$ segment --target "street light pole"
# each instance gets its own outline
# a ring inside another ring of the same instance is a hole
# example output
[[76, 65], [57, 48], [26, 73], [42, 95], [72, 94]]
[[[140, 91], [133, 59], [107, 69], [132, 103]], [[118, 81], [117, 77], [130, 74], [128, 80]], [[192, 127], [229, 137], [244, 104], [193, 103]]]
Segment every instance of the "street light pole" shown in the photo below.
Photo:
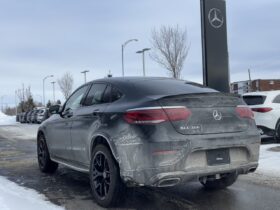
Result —
[[17, 103], [17, 90], [15, 90], [15, 103], [16, 115], [16, 117], [18, 112]]
[[121, 47], [122, 49], [122, 75], [124, 78], [124, 49], [127, 44], [133, 41], [137, 42], [139, 40], [137, 39], [129, 39], [131, 40], [127, 40], [124, 44], [123, 43]]
[[7, 96], [8, 95], [2, 95], [1, 98], [1, 110], [3, 113], [4, 108], [3, 107], [4, 102], [3, 104], [3, 98]]
[[51, 82], [53, 86], [53, 101], [55, 105], [55, 83], [57, 82], [54, 81], [52, 82]]
[[45, 106], [45, 80], [48, 78], [53, 77], [53, 75], [49, 75], [45, 77], [44, 76], [43, 83], [43, 106]]
[[247, 92], [251, 92], [252, 90], [252, 84], [251, 75], [251, 71], [252, 70], [248, 69], [249, 81], [249, 86], [248, 90], [250, 90]]
[[86, 73], [90, 71], [89, 70], [85, 70], [80, 73], [84, 74], [84, 78], [85, 84], [87, 80], [86, 79]]
[[143, 68], [143, 76], [145, 77], [146, 76], [145, 67], [145, 52], [150, 50], [150, 48], [145, 48], [141, 50], [136, 52], [136, 53], [141, 54], [142, 54]]

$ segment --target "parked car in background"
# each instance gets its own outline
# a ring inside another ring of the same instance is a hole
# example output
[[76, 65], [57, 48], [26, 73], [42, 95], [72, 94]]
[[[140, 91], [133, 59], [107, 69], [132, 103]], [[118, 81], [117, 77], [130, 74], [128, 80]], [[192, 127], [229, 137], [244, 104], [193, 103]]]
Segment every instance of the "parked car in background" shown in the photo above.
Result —
[[21, 123], [23, 123], [24, 115], [25, 113], [23, 111], [21, 114], [20, 112], [19, 121]]
[[260, 141], [260, 136], [255, 123], [251, 109], [240, 98], [218, 92], [214, 90], [198, 84], [186, 81], [163, 78], [144, 77], [142, 78], [133, 77], [129, 78], [106, 78], [90, 82], [79, 87], [68, 99], [62, 108], [54, 107], [49, 111], [54, 114], [39, 127], [37, 137], [37, 146], [38, 162], [40, 170], [45, 173], [52, 173], [58, 168], [58, 163], [89, 174], [92, 191], [94, 197], [98, 204], [106, 207], [115, 205], [125, 196], [125, 186], [140, 186], [169, 187], [195, 180], [200, 182], [205, 188], [214, 189], [223, 189], [233, 184], [240, 174], [246, 174], [255, 171], [258, 165]]
[[41, 123], [47, 119], [48, 119], [49, 115], [49, 112], [47, 108], [41, 108], [40, 110], [39, 108], [37, 115], [37, 120], [36, 118], [37, 123]]
[[32, 111], [31, 118], [31, 123], [37, 123], [37, 116], [38, 110], [36, 109]]
[[21, 114], [20, 112], [19, 118], [19, 122], [22, 123], [23, 123], [24, 118], [24, 114], [25, 114], [23, 111]]
[[16, 122], [19, 122], [20, 121], [20, 117], [21, 113], [17, 113], [16, 116]]
[[22, 119], [22, 123], [27, 123], [27, 117], [29, 113], [29, 111], [27, 111], [23, 113]]
[[22, 117], [23, 113], [17, 113], [16, 120], [17, 122], [21, 122], [22, 121]]
[[27, 117], [26, 123], [27, 121], [27, 123], [31, 123], [31, 118], [34, 111], [35, 110], [32, 110], [28, 112]]
[[247, 93], [242, 96], [246, 104], [252, 109], [258, 129], [259, 129], [261, 134], [270, 136], [274, 136], [279, 142], [280, 140], [280, 91], [268, 91], [264, 92], [255, 92]]
[[35, 110], [28, 111], [21, 113], [18, 114], [18, 117], [17, 117], [20, 123], [41, 123], [45, 120], [49, 118], [50, 114], [49, 113], [48, 108], [40, 107], [38, 108], [33, 109]]

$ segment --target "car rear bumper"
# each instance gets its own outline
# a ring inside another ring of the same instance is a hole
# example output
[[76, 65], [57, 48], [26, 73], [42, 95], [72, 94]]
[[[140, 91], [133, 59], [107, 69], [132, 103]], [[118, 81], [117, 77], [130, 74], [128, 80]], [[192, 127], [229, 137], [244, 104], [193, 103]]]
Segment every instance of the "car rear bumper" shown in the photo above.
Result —
[[[161, 187], [168, 187], [173, 186], [184, 183], [193, 181], [197, 181], [202, 178], [209, 176], [226, 174], [229, 173], [246, 174], [254, 172], [258, 166], [257, 162], [250, 163], [239, 165], [226, 165], [211, 167], [207, 167], [193, 170], [185, 171], [178, 171], [160, 172], [156, 169], [146, 170], [135, 172], [131, 172], [129, 176], [123, 178], [125, 182], [134, 185], [138, 185], [142, 186], [144, 185], [148, 186]], [[135, 177], [137, 179], [132, 179], [131, 177]], [[147, 177], [151, 177], [148, 180]]]
[[263, 126], [259, 125], [257, 126], [259, 130], [261, 135], [274, 136], [275, 132], [275, 130], [274, 129], [270, 129], [270, 128]]
[[260, 126], [267, 128], [271, 130], [275, 130], [276, 124], [279, 118], [279, 111], [277, 110], [272, 110], [272, 111], [265, 113], [254, 112], [256, 125], [259, 127]]
[[[120, 170], [122, 179], [127, 183], [135, 185], [158, 186], [170, 186], [194, 180], [210, 175], [214, 175], [235, 172], [239, 174], [246, 174], [255, 171], [258, 165], [260, 141], [260, 136], [254, 131], [253, 133], [248, 135], [240, 134], [228, 134], [206, 135], [200, 135], [189, 137], [185, 142], [178, 147], [177, 142], [173, 149], [178, 152], [175, 154], [165, 155], [159, 154], [160, 158], [151, 154], [152, 147], [157, 147], [157, 144], [161, 144], [160, 148], [164, 148], [163, 144], [168, 145], [168, 149], [174, 142], [159, 143], [143, 145], [139, 144], [134, 145], [126, 145], [123, 151], [119, 157]], [[230, 162], [228, 164], [214, 165], [208, 165], [207, 151], [222, 148], [229, 149]]]

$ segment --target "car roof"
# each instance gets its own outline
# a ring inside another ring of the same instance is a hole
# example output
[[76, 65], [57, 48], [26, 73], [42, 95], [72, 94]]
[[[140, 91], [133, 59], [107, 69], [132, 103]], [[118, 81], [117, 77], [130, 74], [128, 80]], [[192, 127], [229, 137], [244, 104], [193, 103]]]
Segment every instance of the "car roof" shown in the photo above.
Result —
[[266, 98], [263, 104], [270, 103], [274, 100], [276, 96], [280, 95], [280, 90], [276, 90], [278, 91], [269, 91], [253, 92], [244, 94], [243, 96], [265, 96]]
[[272, 91], [267, 91], [253, 92], [243, 94], [243, 96], [250, 96], [250, 95], [254, 96], [258, 95], [265, 96], [271, 95], [269, 96], [275, 96], [279, 94], [280, 94], [280, 90], [276, 90]]
[[106, 78], [94, 80], [86, 84], [97, 83], [109, 83], [113, 85], [126, 95], [133, 98], [136, 97], [136, 98], [150, 96], [157, 97], [161, 96], [185, 94], [195, 93], [218, 92], [218, 91], [212, 89], [196, 83], [184, 80], [180, 80], [172, 78], [162, 77], [113, 77], [109, 78]]
[[[91, 81], [87, 83], [98, 82], [108, 82], [114, 84], [114, 83], [116, 84], [132, 82], [132, 83], [137, 81], [138, 82], [145, 82], [155, 80], [177, 80], [177, 79], [165, 77], [140, 77], [134, 76], [136, 77], [108, 77]], [[188, 82], [189, 81], [181, 80], [182, 81]]]

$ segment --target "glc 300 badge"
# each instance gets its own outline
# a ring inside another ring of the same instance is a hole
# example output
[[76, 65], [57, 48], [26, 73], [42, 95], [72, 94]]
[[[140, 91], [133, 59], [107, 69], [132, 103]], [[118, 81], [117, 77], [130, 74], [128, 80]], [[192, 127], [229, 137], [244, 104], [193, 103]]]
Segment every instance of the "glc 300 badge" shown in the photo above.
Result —
[[209, 12], [208, 15], [208, 19], [211, 26], [215, 28], [219, 28], [223, 25], [224, 21], [224, 18], [222, 14], [221, 10], [220, 10], [216, 8], [212, 8]]

